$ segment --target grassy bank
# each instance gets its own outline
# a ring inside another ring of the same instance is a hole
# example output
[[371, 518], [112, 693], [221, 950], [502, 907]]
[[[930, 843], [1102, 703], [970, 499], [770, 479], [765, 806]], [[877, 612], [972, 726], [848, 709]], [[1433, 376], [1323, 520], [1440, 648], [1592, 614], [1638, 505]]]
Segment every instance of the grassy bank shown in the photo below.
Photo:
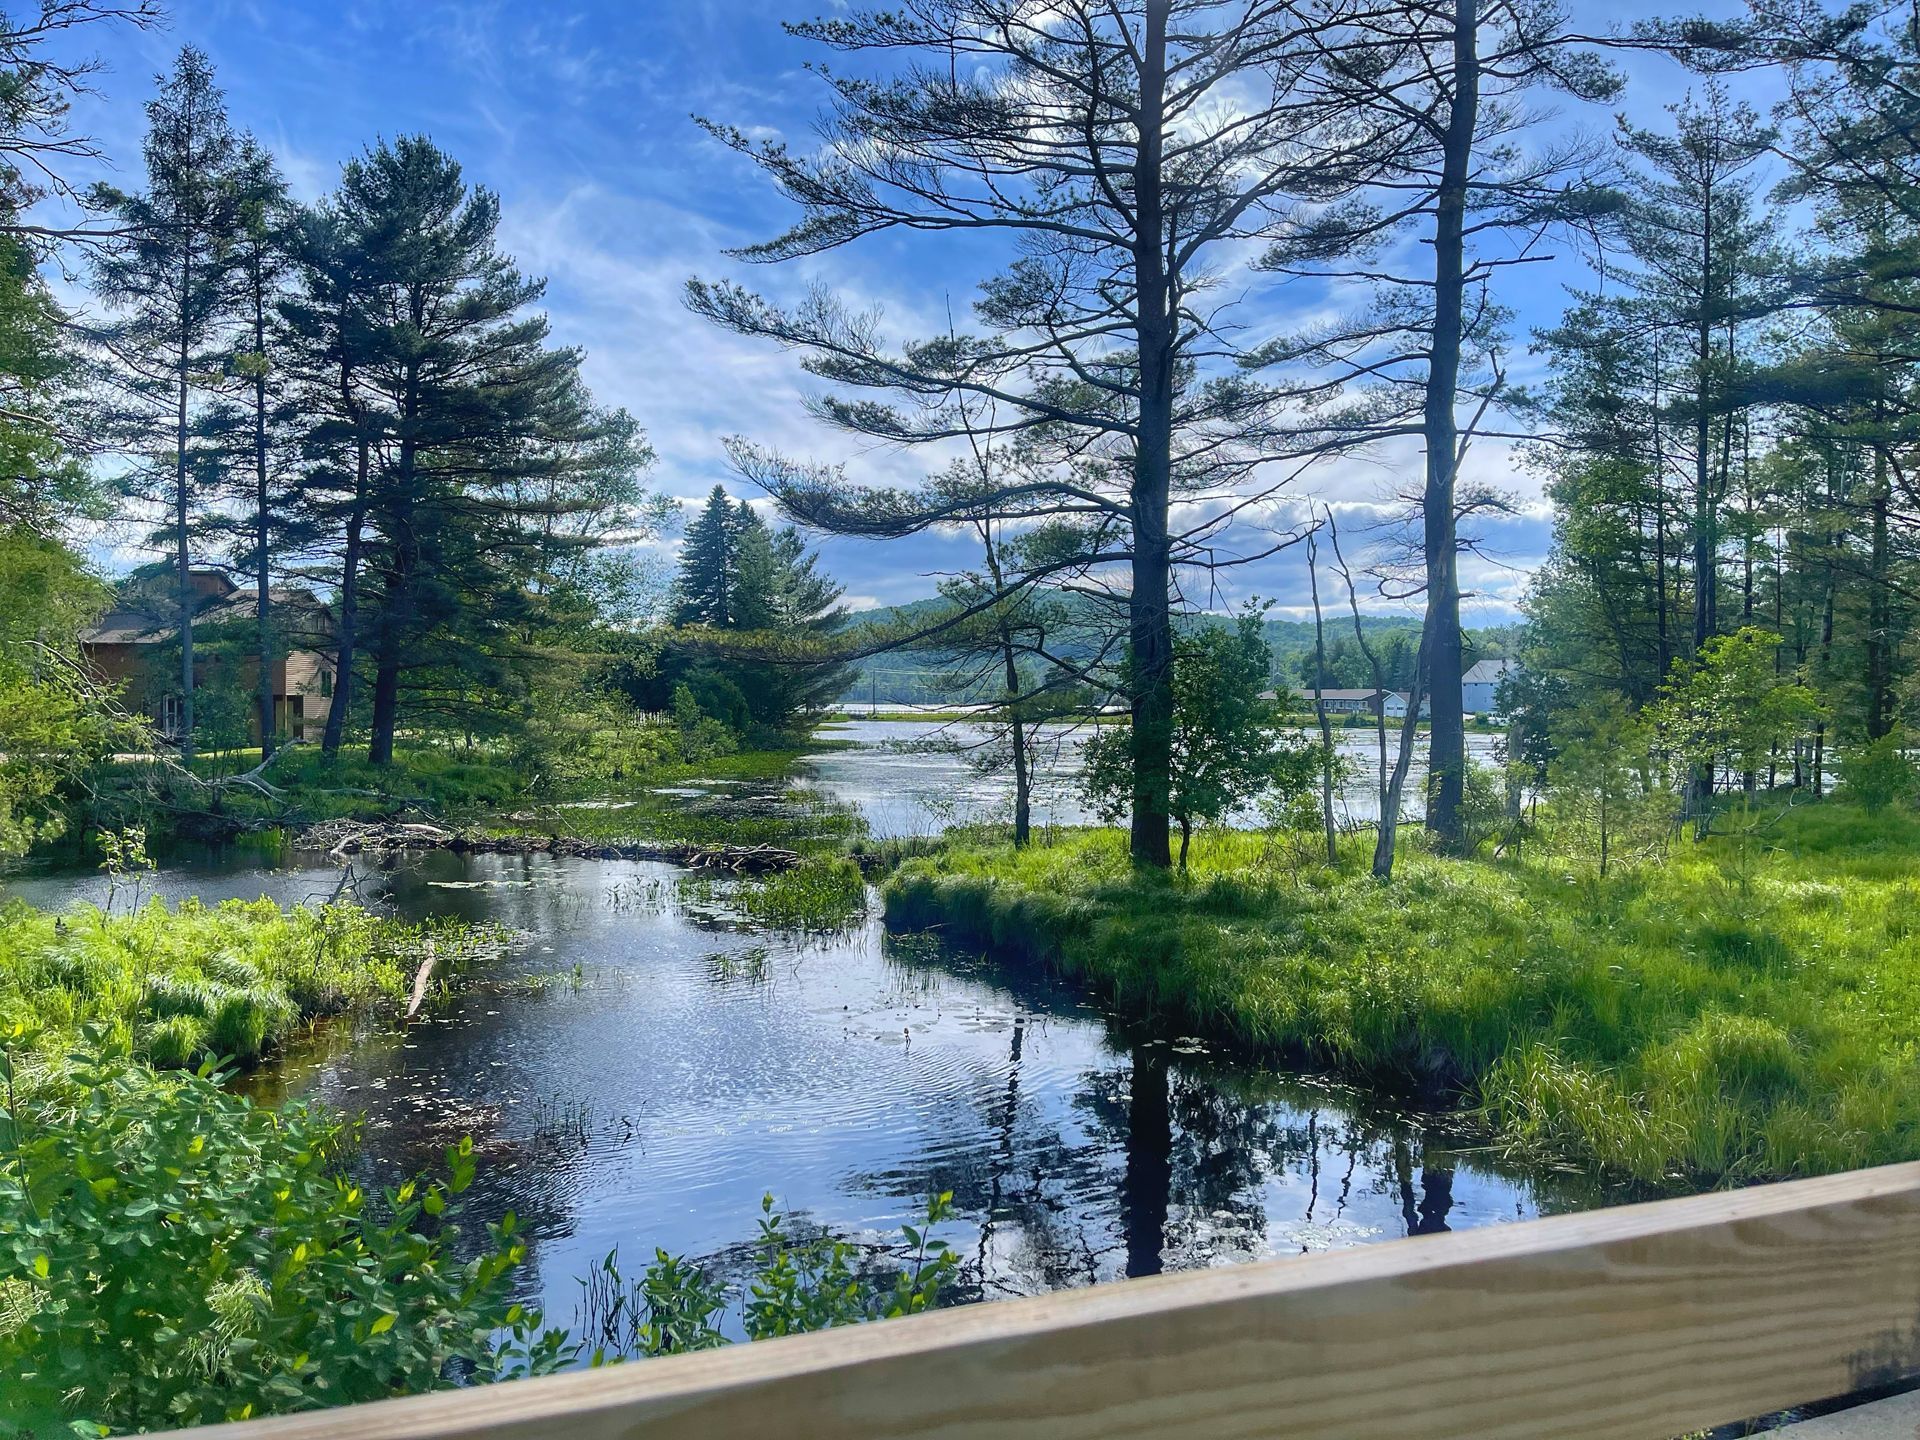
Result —
[[[30, 1050], [57, 1055], [76, 1043], [83, 1026], [103, 1026], [105, 1042], [162, 1068], [190, 1065], [207, 1056], [247, 1064], [316, 1017], [360, 1004], [401, 1003], [410, 985], [425, 932], [343, 905], [285, 910], [264, 900], [205, 907], [191, 900], [171, 909], [156, 900], [134, 912], [113, 915], [85, 906], [58, 917], [16, 903], [0, 909], [0, 1036], [18, 1035]], [[477, 942], [477, 931], [440, 934], [439, 943], [456, 956]]]
[[373, 766], [358, 749], [327, 758], [313, 745], [287, 746], [254, 781], [246, 778], [261, 765], [260, 750], [252, 748], [201, 754], [193, 761], [191, 780], [174, 764], [143, 757], [122, 757], [102, 771], [93, 814], [75, 818], [109, 830], [142, 823], [154, 833], [222, 833], [274, 824], [310, 824], [331, 819], [381, 820], [409, 814], [459, 821], [567, 800], [647, 795], [657, 788], [696, 780], [736, 784], [776, 784], [788, 778], [802, 754], [846, 747], [849, 741], [797, 737], [788, 745], [707, 756], [690, 762], [658, 754], [641, 763], [557, 770], [500, 747], [399, 746], [390, 765]]
[[1502, 1144], [1668, 1186], [1821, 1172], [1920, 1157], [1920, 820], [1827, 804], [1790, 812], [1766, 832], [1766, 847], [1677, 842], [1671, 858], [1599, 879], [1585, 860], [1549, 855], [1495, 862], [1407, 854], [1391, 886], [1372, 881], [1357, 841], [1334, 869], [1273, 864], [1259, 835], [1202, 836], [1189, 878], [1135, 875], [1118, 832], [1079, 832], [1045, 849], [966, 844], [904, 864], [884, 887], [890, 925], [941, 928], [956, 939], [1056, 965], [1122, 1004], [1166, 1023], [1479, 1108]]

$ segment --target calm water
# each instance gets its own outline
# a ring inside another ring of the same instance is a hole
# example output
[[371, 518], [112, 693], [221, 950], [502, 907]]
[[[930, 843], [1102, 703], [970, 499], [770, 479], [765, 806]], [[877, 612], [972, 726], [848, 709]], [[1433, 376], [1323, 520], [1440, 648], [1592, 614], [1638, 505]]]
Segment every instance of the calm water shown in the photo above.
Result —
[[[366, 1166], [386, 1172], [436, 1163], [441, 1148], [471, 1133], [485, 1161], [468, 1206], [471, 1222], [515, 1210], [531, 1237], [525, 1291], [563, 1323], [574, 1315], [580, 1277], [618, 1246], [633, 1270], [658, 1246], [737, 1268], [766, 1191], [798, 1216], [870, 1245], [891, 1242], [933, 1191], [952, 1189], [960, 1213], [945, 1232], [966, 1259], [964, 1297], [1008, 1295], [1510, 1220], [1616, 1200], [1576, 1177], [1523, 1173], [1468, 1145], [1440, 1119], [1408, 1113], [1350, 1090], [1237, 1062], [1187, 1038], [1131, 1030], [1062, 984], [867, 925], [827, 939], [747, 929], [719, 901], [689, 901], [670, 866], [429, 853], [362, 876], [361, 899], [404, 916], [448, 915], [502, 923], [518, 937], [509, 955], [483, 963], [441, 1008], [409, 1028], [384, 1019], [328, 1026], [249, 1082], [264, 1099], [304, 1095], [368, 1115]], [[317, 858], [209, 852], [164, 870], [148, 893], [300, 901], [332, 894], [340, 875]], [[895, 802], [905, 786], [891, 757], [833, 756], [843, 786]], [[97, 877], [12, 877], [5, 891], [46, 907], [104, 895]]]
[[[972, 760], [988, 756], [989, 731], [969, 722], [848, 720], [823, 729], [821, 735], [855, 742], [856, 749], [816, 753], [807, 760], [816, 786], [837, 799], [857, 807], [878, 837], [932, 836], [955, 824], [1010, 820], [1012, 808], [1011, 775], [983, 771]], [[1080, 800], [1076, 782], [1081, 746], [1090, 730], [1048, 728], [1041, 745], [1033, 808], [1035, 825], [1077, 825], [1095, 822]], [[1335, 744], [1347, 770], [1336, 796], [1336, 816], [1347, 826], [1378, 820], [1378, 750], [1374, 731], [1335, 729]], [[1422, 744], [1409, 771], [1403, 808], [1409, 816], [1420, 816], [1425, 774]], [[1471, 760], [1492, 765], [1500, 736], [1469, 733], [1466, 746]], [[1398, 745], [1397, 731], [1389, 730], [1389, 767]], [[1250, 814], [1241, 823], [1256, 823]]]

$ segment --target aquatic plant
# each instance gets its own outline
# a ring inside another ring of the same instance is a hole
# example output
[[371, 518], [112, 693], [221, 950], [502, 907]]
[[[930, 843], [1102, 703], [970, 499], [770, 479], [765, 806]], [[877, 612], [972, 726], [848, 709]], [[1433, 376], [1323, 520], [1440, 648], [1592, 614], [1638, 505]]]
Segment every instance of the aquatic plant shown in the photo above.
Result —
[[557, 1094], [536, 1097], [533, 1104], [533, 1128], [528, 1140], [533, 1147], [550, 1151], [566, 1151], [586, 1148], [590, 1140], [594, 1118], [594, 1107], [590, 1100], [576, 1098], [570, 1099]]
[[591, 1350], [593, 1363], [713, 1348], [730, 1343], [723, 1323], [737, 1304], [744, 1336], [758, 1340], [919, 1313], [935, 1306], [958, 1272], [958, 1258], [931, 1231], [953, 1215], [951, 1191], [930, 1198], [921, 1224], [902, 1227], [902, 1246], [876, 1254], [843, 1238], [822, 1234], [801, 1235], [769, 1194], [764, 1196], [750, 1274], [738, 1289], [726, 1285], [700, 1264], [656, 1248], [653, 1262], [635, 1279], [623, 1275], [617, 1248], [581, 1283], [582, 1297], [576, 1316], [577, 1339]]
[[771, 952], [766, 946], [753, 946], [741, 951], [714, 951], [705, 956], [704, 960], [709, 977], [718, 982], [742, 980], [757, 986], [765, 982], [770, 972]]
[[820, 931], [846, 930], [859, 923], [866, 915], [867, 897], [866, 882], [857, 865], [847, 859], [811, 857], [797, 867], [746, 881], [733, 899], [748, 917], [775, 928]]
[[853, 860], [812, 855], [793, 868], [757, 876], [721, 877], [699, 872], [681, 877], [678, 888], [681, 900], [696, 907], [723, 910], [770, 928], [816, 932], [844, 931], [860, 923], [866, 914], [867, 892], [864, 876]]

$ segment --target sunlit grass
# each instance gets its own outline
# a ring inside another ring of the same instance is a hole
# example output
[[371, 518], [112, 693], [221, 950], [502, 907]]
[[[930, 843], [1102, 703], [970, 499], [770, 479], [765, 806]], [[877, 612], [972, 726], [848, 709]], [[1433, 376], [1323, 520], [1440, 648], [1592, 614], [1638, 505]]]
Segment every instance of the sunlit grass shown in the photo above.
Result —
[[890, 924], [941, 927], [955, 938], [1057, 964], [1133, 1009], [1267, 1051], [1442, 1095], [1480, 1109], [1505, 1143], [1654, 1182], [1687, 1184], [1830, 1171], [1920, 1155], [1920, 821], [1829, 804], [1794, 810], [1764, 832], [1764, 849], [1742, 863], [1730, 841], [1676, 844], [1671, 857], [1599, 879], [1585, 858], [1532, 852], [1517, 860], [1445, 860], [1410, 848], [1390, 886], [1371, 880], [1357, 839], [1336, 868], [1273, 866], [1264, 836], [1203, 836], [1186, 879], [1133, 873], [1120, 834], [1085, 830], [1017, 856], [1008, 846], [964, 845], [904, 864], [885, 887]]
[[[746, 751], [689, 762], [665, 762], [604, 775], [576, 775], [563, 781], [525, 769], [507, 749], [402, 744], [389, 766], [373, 766], [358, 749], [328, 757], [306, 744], [283, 750], [262, 778], [277, 794], [229, 785], [218, 793], [189, 787], [143, 759], [112, 765], [102, 785], [107, 798], [93, 822], [112, 828], [146, 822], [158, 832], [161, 816], [152, 815], [155, 787], [172, 793], [167, 810], [205, 811], [229, 826], [257, 823], [313, 824], [333, 819], [377, 820], [426, 817], [457, 825], [490, 822], [500, 829], [524, 828], [528, 822], [511, 817], [543, 813], [547, 806], [588, 799], [638, 800], [638, 809], [661, 813], [653, 832], [661, 838], [705, 839], [690, 833], [700, 825], [716, 837], [711, 843], [762, 843], [754, 838], [735, 840], [707, 822], [685, 822], [686, 836], [666, 834], [671, 812], [687, 808], [658, 797], [657, 790], [705, 783], [719, 788], [782, 787], [793, 783], [802, 755], [849, 747], [850, 740], [810, 737], [783, 748]], [[258, 764], [258, 749], [198, 756], [193, 769], [204, 777], [230, 776]], [[773, 835], [772, 816], [756, 830], [744, 823], [733, 826], [734, 836]], [[581, 811], [572, 817], [575, 830], [597, 823]], [[619, 811], [600, 818], [610, 824]]]
[[858, 867], [848, 859], [813, 855], [792, 869], [736, 880], [718, 880], [702, 873], [682, 877], [679, 888], [684, 900], [724, 907], [748, 920], [773, 929], [827, 932], [848, 930], [865, 918], [867, 905], [866, 883]]
[[351, 904], [283, 910], [267, 899], [208, 907], [189, 900], [172, 909], [155, 899], [136, 911], [111, 915], [87, 905], [57, 917], [16, 903], [0, 909], [0, 1033], [14, 1046], [51, 1054], [73, 1043], [84, 1025], [104, 1026], [110, 1042], [160, 1067], [186, 1066], [205, 1058], [250, 1063], [314, 1018], [370, 1002], [401, 1004], [408, 992], [424, 941], [432, 933], [448, 970], [481, 938], [481, 933], [442, 925], [427, 931], [377, 917]]

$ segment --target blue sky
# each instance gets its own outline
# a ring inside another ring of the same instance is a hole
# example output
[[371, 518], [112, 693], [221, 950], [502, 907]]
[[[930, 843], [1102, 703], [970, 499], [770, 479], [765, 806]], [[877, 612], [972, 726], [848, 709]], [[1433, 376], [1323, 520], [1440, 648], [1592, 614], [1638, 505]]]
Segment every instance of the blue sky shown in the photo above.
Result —
[[[671, 495], [698, 496], [728, 474], [720, 440], [738, 433], [804, 458], [845, 461], [856, 475], [910, 479], [926, 462], [907, 453], [873, 449], [814, 424], [801, 407], [812, 385], [792, 356], [718, 331], [684, 312], [679, 293], [688, 276], [736, 276], [780, 297], [824, 281], [908, 333], [936, 326], [948, 303], [963, 309], [984, 267], [935, 241], [881, 238], [813, 262], [766, 269], [727, 261], [724, 249], [778, 232], [791, 212], [751, 166], [706, 138], [689, 119], [696, 113], [804, 142], [823, 92], [803, 67], [813, 48], [783, 34], [779, 23], [833, 9], [833, 0], [615, 0], [438, 3], [434, 0], [178, 0], [170, 26], [147, 33], [95, 29], [84, 42], [107, 66], [75, 122], [102, 142], [123, 183], [136, 180], [144, 98], [181, 43], [196, 43], [213, 57], [236, 127], [250, 129], [275, 151], [297, 195], [309, 199], [331, 188], [342, 160], [376, 137], [426, 132], [503, 199], [502, 245], [530, 272], [545, 275], [556, 338], [587, 349], [587, 374], [602, 400], [627, 406], [647, 429], [660, 458], [654, 482]], [[1546, 546], [1550, 526], [1536, 484], [1501, 446], [1484, 445], [1471, 461], [1479, 474], [1521, 494], [1524, 513], [1485, 532], [1492, 559], [1465, 566], [1470, 623], [1502, 621]], [[827, 561], [857, 604], [896, 603], [931, 593], [934, 573], [967, 564], [969, 545], [927, 536], [885, 545], [828, 543]], [[1406, 480], [1419, 455], [1413, 449], [1347, 463], [1309, 479], [1312, 493], [1349, 507], [1357, 530], [1371, 505]], [[1525, 330], [1556, 318], [1573, 268], [1523, 266], [1506, 295]], [[1688, 77], [1662, 60], [1635, 59], [1623, 105], [1644, 125], [1684, 92]], [[1222, 602], [1258, 593], [1297, 613], [1307, 598], [1303, 566], [1291, 558], [1236, 578]], [[1610, 114], [1562, 114], [1557, 124], [1611, 128]], [[1633, 0], [1606, 10], [1609, 21], [1655, 9]]]

